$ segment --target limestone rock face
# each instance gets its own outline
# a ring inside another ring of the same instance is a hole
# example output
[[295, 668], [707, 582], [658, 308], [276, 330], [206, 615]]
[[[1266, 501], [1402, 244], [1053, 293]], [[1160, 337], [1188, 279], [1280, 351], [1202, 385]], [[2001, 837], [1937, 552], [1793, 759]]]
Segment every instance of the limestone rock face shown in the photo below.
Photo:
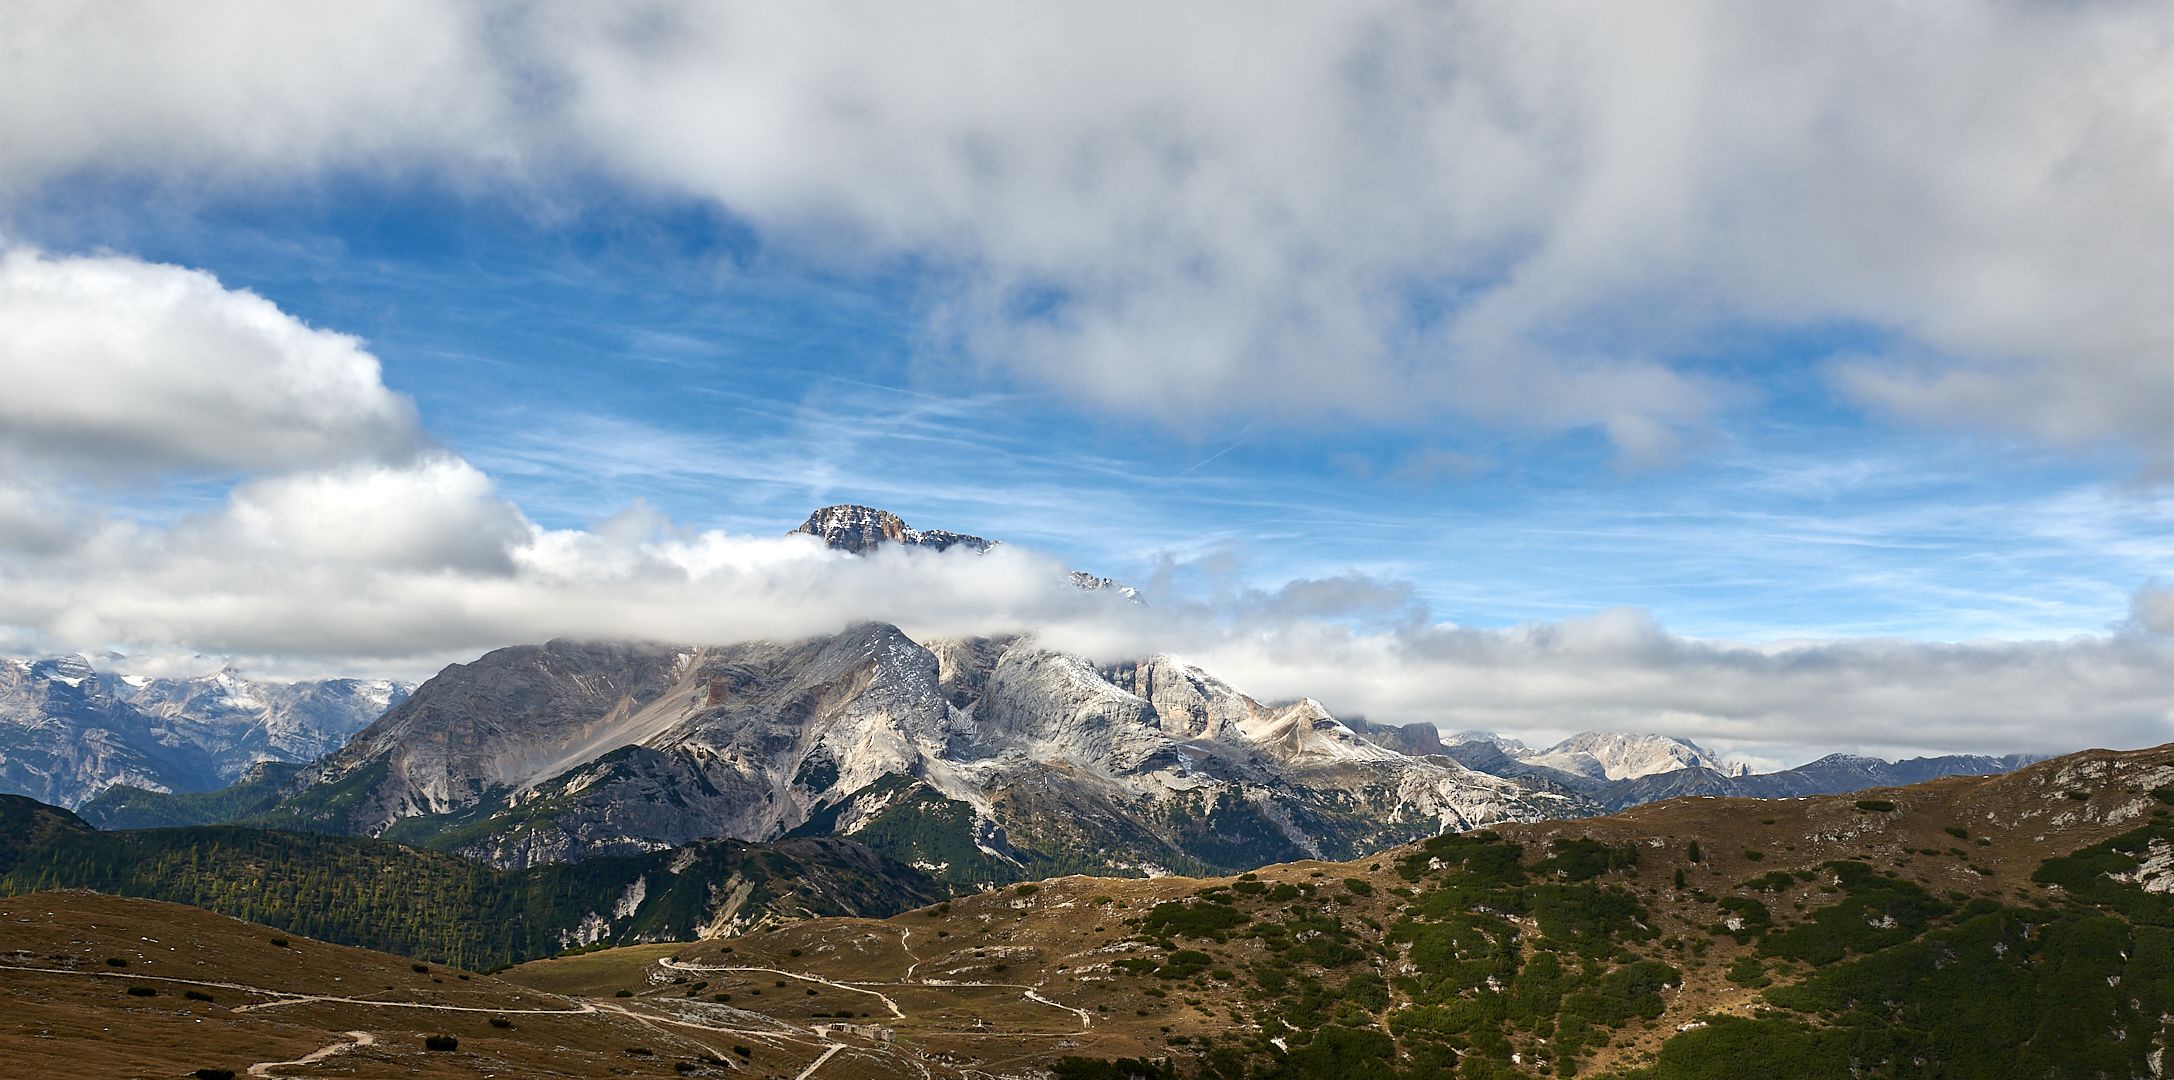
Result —
[[1577, 797], [1467, 770], [1447, 758], [1411, 758], [1363, 739], [1312, 700], [1267, 707], [1177, 657], [1152, 656], [1106, 669], [1028, 638], [914, 641], [890, 625], [866, 624], [811, 641], [714, 647], [558, 642], [507, 649], [445, 671], [343, 749], [307, 770], [264, 823], [378, 835], [450, 848], [509, 867], [649, 852], [715, 836], [765, 842], [788, 836], [847, 835], [957, 885], [1071, 872], [1212, 872], [1307, 856], [1349, 856], [1418, 836], [1500, 820], [1573, 816], [1590, 811]]

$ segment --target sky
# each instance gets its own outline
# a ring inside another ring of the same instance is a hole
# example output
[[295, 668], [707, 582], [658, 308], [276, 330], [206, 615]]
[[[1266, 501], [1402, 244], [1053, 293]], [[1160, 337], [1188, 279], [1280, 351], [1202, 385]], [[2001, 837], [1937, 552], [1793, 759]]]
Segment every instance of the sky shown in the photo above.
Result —
[[[0, 652], [118, 651], [146, 671], [223, 662], [273, 677], [358, 673], [416, 678], [502, 645], [575, 635], [718, 642], [824, 633], [873, 617], [923, 635], [1032, 632], [1105, 661], [1171, 650], [1267, 700], [1312, 695], [1339, 713], [1547, 741], [1594, 727], [1675, 734], [1773, 768], [1827, 753], [2043, 753], [2174, 740], [2174, 12], [2159, 3], [1489, 5], [385, 3], [14, 3], [0, 19], [0, 630]], [[848, 501], [1005, 542], [995, 553], [848, 558], [781, 536], [818, 507]], [[1064, 589], [1067, 568], [1137, 586], [1145, 607]]]

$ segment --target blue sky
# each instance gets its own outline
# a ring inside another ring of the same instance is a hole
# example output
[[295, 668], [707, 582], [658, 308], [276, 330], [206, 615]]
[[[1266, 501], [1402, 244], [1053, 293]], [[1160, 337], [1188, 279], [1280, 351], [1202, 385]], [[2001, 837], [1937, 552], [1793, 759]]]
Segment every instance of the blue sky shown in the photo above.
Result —
[[[2174, 577], [2173, 510], [2131, 457], [1885, 423], [1820, 382], [1820, 363], [1874, 334], [1822, 326], [1726, 328], [1677, 361], [1730, 373], [1740, 396], [1670, 462], [1624, 469], [1603, 435], [1586, 427], [1542, 434], [1465, 418], [1391, 425], [1210, 412], [1179, 428], [1104, 402], [1083, 402], [945, 350], [925, 329], [940, 274], [883, 266], [859, 275], [795, 265], [714, 206], [592, 185], [548, 217], [529, 193], [484, 198], [424, 182], [343, 181], [182, 207], [121, 185], [69, 185], [15, 214], [9, 235], [58, 251], [112, 250], [210, 271], [314, 326], [363, 336], [392, 389], [414, 397], [429, 433], [487, 472], [530, 517], [550, 528], [579, 528], [645, 502], [681, 525], [760, 534], [784, 531], [816, 506], [855, 501], [891, 508], [918, 525], [974, 531], [1041, 548], [1102, 573], [1183, 590], [1354, 573], [1408, 582], [1437, 620], [1493, 627], [1638, 605], [1681, 634], [1749, 640], [1878, 636], [1939, 640], [2046, 638], [2100, 632], [2127, 616], [2131, 594], [2153, 575]], [[186, 489], [198, 500], [224, 497], [216, 483]]]
[[[1314, 694], [1347, 711], [1533, 734], [1607, 725], [1682, 733], [1771, 762], [1826, 749], [2011, 751], [2174, 738], [2174, 197], [2162, 105], [2174, 25], [2162, 4], [1936, 10], [1864, 2], [1791, 10], [1371, 4], [1279, 9], [1058, 4], [997, 22], [974, 6], [655, 4], [635, 9], [403, 0], [334, 14], [108, 3], [70, 20], [30, 7], [0, 17], [0, 35], [41, 42], [0, 78], [0, 370], [1, 646], [226, 657], [261, 671], [422, 673], [493, 646], [554, 634], [710, 637], [806, 633], [874, 616], [935, 633], [1039, 630], [1083, 651], [1182, 650], [1268, 696]], [[1017, 557], [844, 568], [774, 539], [816, 507], [844, 501], [1007, 541]], [[1063, 566], [1141, 586], [1154, 614], [1079, 607], [1042, 587]]]

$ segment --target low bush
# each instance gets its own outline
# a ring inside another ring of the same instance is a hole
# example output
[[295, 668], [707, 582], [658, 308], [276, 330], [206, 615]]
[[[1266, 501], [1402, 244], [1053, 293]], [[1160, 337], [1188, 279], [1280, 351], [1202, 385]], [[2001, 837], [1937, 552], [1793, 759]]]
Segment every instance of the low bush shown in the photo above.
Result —
[[454, 1037], [440, 1034], [427, 1036], [424, 1041], [425, 1050], [432, 1051], [446, 1052], [456, 1050], [458, 1046], [458, 1039]]

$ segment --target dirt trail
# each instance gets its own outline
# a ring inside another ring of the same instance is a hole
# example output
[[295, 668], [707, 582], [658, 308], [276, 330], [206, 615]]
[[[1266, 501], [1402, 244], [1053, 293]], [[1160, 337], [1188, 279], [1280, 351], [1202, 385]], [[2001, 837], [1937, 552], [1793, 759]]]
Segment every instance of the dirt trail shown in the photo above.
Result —
[[704, 973], [731, 972], [762, 972], [817, 983], [840, 990], [871, 995], [881, 1000], [891, 1012], [894, 1019], [905, 1020], [906, 1015], [893, 999], [877, 991], [858, 986], [836, 982], [817, 975], [769, 967], [749, 966], [719, 966], [694, 964], [677, 961], [669, 957], [662, 957], [657, 961], [659, 965], [669, 970]]
[[1091, 1015], [1087, 1009], [1067, 1006], [1041, 996], [1035, 990], [1029, 989], [1024, 992], [1025, 997], [1034, 1001], [1070, 1012], [1074, 1013], [1080, 1017], [1083, 1031], [1093, 1028]]
[[404, 1008], [517, 1015], [582, 1015], [596, 1013], [596, 1006], [574, 1000], [570, 1009], [530, 1009], [449, 1005], [428, 1003], [386, 1001], [330, 995], [299, 994], [232, 982], [89, 970], [89, 971], [0, 964], [0, 969], [47, 975], [71, 975], [138, 982], [150, 981], [237, 991], [268, 997], [275, 1000], [233, 1006], [230, 1011], [238, 1013], [288, 1005], [328, 1002], [388, 1008]]
[[273, 1075], [271, 1070], [277, 1067], [313, 1064], [356, 1048], [375, 1045], [376, 1039], [369, 1032], [357, 1030], [343, 1033], [353, 1040], [333, 1043], [300, 1058], [289, 1061], [261, 1062], [248, 1066], [247, 1075], [255, 1077], [269, 1077]]
[[813, 1061], [800, 1073], [796, 1076], [794, 1080], [806, 1080], [823, 1064], [840, 1051], [845, 1049], [844, 1045], [834, 1043], [828, 1045], [824, 1052]]

